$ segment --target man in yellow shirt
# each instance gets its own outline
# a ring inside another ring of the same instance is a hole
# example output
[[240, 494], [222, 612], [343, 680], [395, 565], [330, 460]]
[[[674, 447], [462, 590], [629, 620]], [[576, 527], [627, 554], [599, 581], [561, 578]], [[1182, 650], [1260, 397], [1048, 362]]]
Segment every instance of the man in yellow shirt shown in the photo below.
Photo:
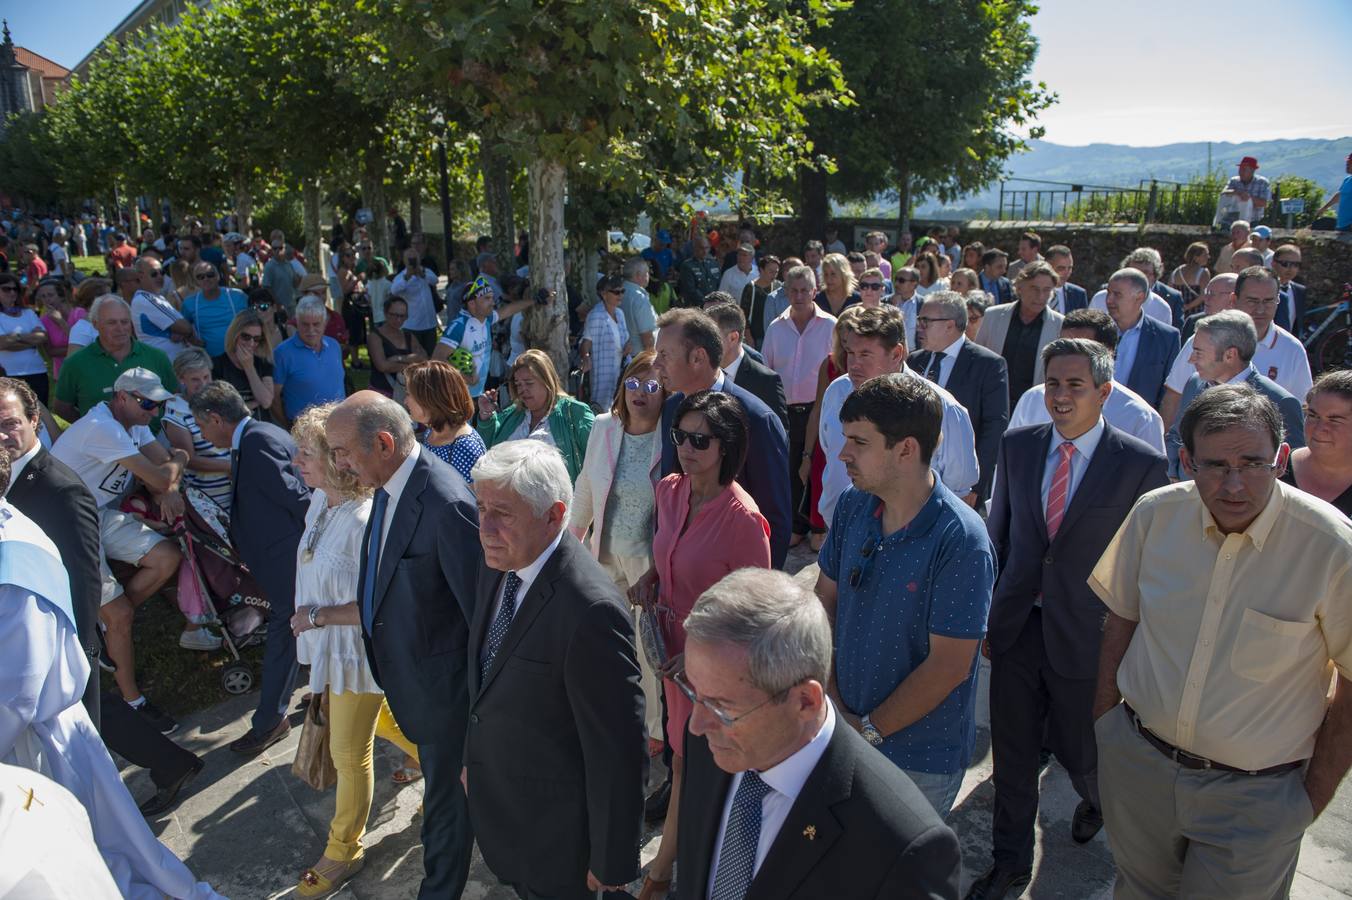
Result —
[[[1303, 833], [1328, 804], [1352, 759], [1352, 527], [1333, 507], [1279, 481], [1289, 461], [1280, 413], [1271, 401], [1243, 386], [1218, 386], [1201, 395], [1183, 415], [1181, 461], [1195, 480], [1152, 491], [1139, 500], [1090, 576], [1090, 586], [1110, 610], [1103, 637], [1095, 712], [1103, 816], [1117, 867], [1116, 898], [1279, 897], [1289, 894]], [[1338, 674], [1331, 702], [1327, 697], [1335, 668]]]

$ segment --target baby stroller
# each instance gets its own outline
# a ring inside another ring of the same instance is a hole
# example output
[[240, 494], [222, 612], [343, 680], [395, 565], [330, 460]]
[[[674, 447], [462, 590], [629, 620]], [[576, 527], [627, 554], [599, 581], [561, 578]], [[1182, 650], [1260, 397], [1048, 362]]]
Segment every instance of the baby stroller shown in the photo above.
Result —
[[[209, 497], [195, 488], [185, 490], [185, 512], [174, 527], [186, 563], [180, 570], [180, 602], [186, 601], [185, 591], [197, 591], [204, 614], [203, 624], [219, 625], [223, 646], [233, 659], [222, 671], [221, 684], [229, 694], [243, 694], [253, 689], [254, 677], [250, 664], [240, 659], [239, 650], [262, 642], [271, 607], [244, 563], [239, 559], [228, 538], [228, 515]], [[191, 573], [191, 584], [185, 584], [183, 575]]]

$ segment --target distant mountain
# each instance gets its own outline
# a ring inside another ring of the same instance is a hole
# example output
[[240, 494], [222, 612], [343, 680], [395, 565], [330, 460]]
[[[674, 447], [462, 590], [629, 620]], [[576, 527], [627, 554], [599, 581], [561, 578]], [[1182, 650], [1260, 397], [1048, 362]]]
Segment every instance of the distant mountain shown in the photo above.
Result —
[[[1030, 142], [1030, 150], [1011, 159], [1006, 168], [1009, 177], [1120, 187], [1136, 187], [1143, 180], [1185, 181], [1208, 171], [1208, 152], [1211, 167], [1232, 175], [1240, 158], [1252, 155], [1260, 161], [1259, 173], [1271, 179], [1281, 175], [1296, 175], [1314, 180], [1329, 192], [1336, 190], [1345, 174], [1344, 162], [1352, 147], [1352, 136], [1336, 139], [1295, 139], [1238, 144], [1230, 143], [1178, 143], [1155, 147], [1139, 147], [1111, 144], [1068, 146], [1037, 140]], [[999, 184], [949, 205], [928, 200], [917, 209], [918, 216], [933, 216], [995, 208], [998, 202]], [[878, 211], [884, 215], [895, 215], [895, 200], [878, 202]], [[1036, 185], [1016, 185], [1030, 189]]]

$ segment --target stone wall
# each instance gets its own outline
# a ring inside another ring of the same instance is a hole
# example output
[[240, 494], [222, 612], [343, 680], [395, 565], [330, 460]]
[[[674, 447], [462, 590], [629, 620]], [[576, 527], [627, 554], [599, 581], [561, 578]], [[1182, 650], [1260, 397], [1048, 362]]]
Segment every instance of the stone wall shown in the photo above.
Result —
[[[1105, 225], [1066, 223], [974, 220], [960, 224], [962, 243], [981, 241], [987, 248], [1000, 247], [1014, 256], [1020, 234], [1031, 229], [1041, 236], [1044, 248], [1060, 243], [1070, 247], [1076, 260], [1073, 281], [1093, 291], [1103, 284], [1127, 253], [1140, 246], [1152, 246], [1162, 254], [1167, 274], [1183, 261], [1184, 249], [1195, 241], [1204, 241], [1211, 247], [1213, 259], [1229, 238], [1198, 226], [1155, 225], [1143, 229], [1133, 225]], [[1352, 234], [1274, 229], [1272, 247], [1291, 242], [1301, 247], [1304, 266], [1299, 280], [1311, 287], [1314, 303], [1332, 302], [1344, 283], [1352, 282]], [[758, 228], [762, 250], [778, 255], [799, 255], [805, 239], [796, 219], [784, 218]], [[874, 228], [895, 235], [896, 219], [835, 219], [842, 241], [855, 246], [854, 237]], [[950, 225], [954, 223], [916, 220], [911, 229], [920, 235], [928, 225]], [[735, 222], [719, 223], [720, 231], [735, 235]]]

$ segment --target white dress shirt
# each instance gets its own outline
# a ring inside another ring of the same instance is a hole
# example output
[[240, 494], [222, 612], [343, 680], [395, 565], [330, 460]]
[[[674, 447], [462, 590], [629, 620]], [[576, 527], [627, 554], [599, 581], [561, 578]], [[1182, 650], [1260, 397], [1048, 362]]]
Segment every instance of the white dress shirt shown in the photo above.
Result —
[[[423, 331], [436, 327], [437, 323], [433, 293], [438, 283], [438, 276], [429, 270], [424, 268], [422, 278], [412, 277], [406, 268], [395, 276], [391, 285], [390, 294], [404, 299], [408, 305], [408, 318], [404, 327], [410, 330]], [[500, 291], [495, 290], [495, 298], [502, 298]]]
[[[515, 616], [532, 585], [549, 559], [558, 547], [566, 528], [560, 528], [558, 533], [546, 549], [530, 565], [515, 571], [520, 583], [516, 592], [513, 614]], [[493, 609], [488, 621], [493, 622], [501, 610], [506, 588], [506, 578], [503, 578], [497, 590]]]
[[34, 446], [28, 451], [11, 463], [10, 478], [4, 494], [6, 496], [14, 484], [18, 482], [23, 471], [28, 464], [37, 454], [42, 449], [42, 445], [41, 441], [35, 441]]
[[[1313, 383], [1309, 362], [1304, 346], [1289, 332], [1274, 323], [1269, 326], [1268, 333], [1259, 339], [1251, 364], [1258, 372], [1276, 383], [1303, 403]], [[1189, 379], [1197, 371], [1190, 361], [1194, 338], [1190, 337], [1177, 356], [1166, 380], [1166, 387], [1181, 395]]]
[[[1075, 449], [1071, 456], [1070, 466], [1071, 472], [1069, 482], [1067, 486], [1066, 509], [1070, 506], [1075, 492], [1081, 482], [1094, 453], [1101, 440], [1105, 429], [1104, 419], [1101, 415], [1096, 424], [1085, 433], [1072, 440]], [[1060, 457], [1059, 446], [1067, 439], [1054, 427], [1050, 442], [1049, 452], [1045, 462], [1041, 488], [1042, 505], [1045, 512], [1051, 487]]]
[[250, 416], [245, 416], [236, 426], [232, 433], [231, 444], [231, 448], [232, 453], [238, 453], [243, 432], [250, 421], [252, 420]]
[[420, 445], [415, 441], [410, 453], [382, 487], [389, 496], [382, 521], [372, 526], [381, 528], [380, 545], [382, 564], [385, 545], [389, 531], [389, 525], [398, 507], [403, 492], [406, 487], [413, 468], [420, 454]]
[[[1102, 417], [1114, 427], [1143, 441], [1161, 453], [1165, 453], [1164, 426], [1161, 416], [1142, 398], [1126, 386], [1114, 381], [1111, 385], [1111, 391], [1102, 409]], [[1008, 429], [1048, 423], [1052, 421], [1045, 404], [1045, 383], [1032, 387], [1021, 396], [1010, 418]]]
[[[1151, 290], [1147, 292], [1147, 298], [1143, 307], [1144, 313], [1164, 323], [1173, 326], [1172, 310], [1168, 302]], [[1107, 312], [1106, 297], [1106, 290], [1100, 290], [1093, 297], [1090, 303], [1090, 308]]]
[[760, 274], [757, 266], [753, 263], [751, 270], [744, 273], [738, 266], [734, 265], [723, 273], [720, 280], [719, 290], [729, 294], [735, 302], [739, 302], [745, 286], [757, 280]]
[[[946, 387], [955, 365], [956, 357], [966, 342], [965, 335], [960, 334], [956, 340], [941, 351], [945, 355], [939, 362], [939, 368], [936, 382], [942, 387]], [[929, 367], [927, 364], [926, 371], [921, 375], [927, 375]]]
[[[761, 828], [752, 873], [753, 880], [758, 872], [804, 785], [816, 767], [830, 742], [837, 721], [831, 702], [826, 701], [826, 719], [814, 737], [801, 748], [781, 762], [764, 771], [758, 773], [763, 782], [771, 789], [762, 800]], [[704, 896], [711, 899], [720, 859], [723, 840], [735, 796], [744, 774], [735, 773], [730, 782], [713, 848], [708, 884]]]
[[735, 383], [736, 375], [746, 355], [745, 350], [739, 344], [739, 352], [737, 358], [730, 364], [723, 369], [725, 377]]
[[920, 297], [914, 296], [908, 300], [892, 300], [893, 304], [902, 312], [905, 333], [906, 345], [913, 352], [917, 349], [915, 342], [915, 328], [918, 309], [922, 301]]
[[[938, 392], [943, 404], [943, 417], [939, 444], [932, 457], [931, 466], [939, 479], [957, 496], [962, 497], [970, 493], [978, 479], [979, 467], [975, 449], [975, 436], [969, 415], [963, 406], [944, 388], [931, 384]], [[837, 456], [845, 441], [840, 415], [842, 405], [855, 388], [847, 375], [842, 375], [828, 386], [822, 398], [818, 440], [826, 460], [818, 509], [829, 528], [837, 500], [851, 482], [844, 465]], [[904, 366], [901, 371], [903, 377], [922, 379], [921, 375]]]

